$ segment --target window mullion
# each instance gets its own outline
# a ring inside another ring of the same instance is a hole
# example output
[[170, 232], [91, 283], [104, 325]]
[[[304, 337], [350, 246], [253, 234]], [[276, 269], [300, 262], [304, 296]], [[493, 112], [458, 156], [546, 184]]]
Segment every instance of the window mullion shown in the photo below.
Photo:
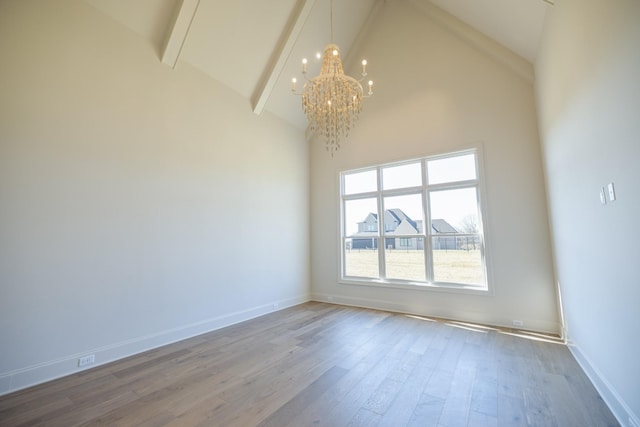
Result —
[[342, 199], [346, 201], [353, 200], [365, 199], [370, 198], [377, 197], [379, 193], [378, 191], [374, 192], [371, 192], [361, 193], [349, 195], [342, 195]]
[[445, 183], [433, 184], [429, 185], [429, 190], [449, 190], [477, 186], [478, 182], [477, 178], [472, 180], [460, 181], [461, 182]]
[[378, 253], [379, 275], [380, 279], [385, 279], [386, 277], [385, 245], [384, 226], [385, 228], [384, 217], [384, 207], [382, 193], [383, 184], [382, 179], [382, 168], [378, 167], [377, 170], [378, 189], [377, 193], [378, 215]]
[[424, 217], [424, 232], [425, 236], [424, 249], [426, 282], [434, 282], [433, 256], [432, 251], [431, 226], [431, 219], [427, 178], [427, 161], [425, 158], [422, 162], [422, 185], [423, 183], [422, 197]]
[[[479, 185], [476, 185], [476, 194], [478, 226], [478, 231], [477, 235], [479, 242], [479, 247], [482, 267], [484, 278], [485, 284], [488, 279], [487, 276], [487, 272], [485, 252], [484, 219], [482, 214], [482, 210], [481, 197]], [[478, 160], [476, 156], [476, 167], [478, 168], [477, 164]]]
[[419, 187], [410, 187], [398, 189], [384, 190], [381, 191], [383, 197], [389, 197], [405, 195], [416, 194], [420, 193], [423, 189], [423, 186]]

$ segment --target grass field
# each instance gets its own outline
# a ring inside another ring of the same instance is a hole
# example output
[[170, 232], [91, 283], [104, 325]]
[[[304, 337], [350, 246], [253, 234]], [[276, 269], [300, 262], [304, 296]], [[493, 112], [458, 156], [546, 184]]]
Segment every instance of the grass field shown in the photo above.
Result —
[[[483, 272], [480, 251], [476, 250], [433, 250], [434, 278], [435, 282], [446, 282], [478, 285], [483, 284]], [[425, 281], [425, 262], [423, 250], [385, 250], [387, 278], [417, 281]], [[345, 253], [346, 271], [347, 276], [368, 277], [378, 278], [378, 252], [373, 250], [352, 250]]]

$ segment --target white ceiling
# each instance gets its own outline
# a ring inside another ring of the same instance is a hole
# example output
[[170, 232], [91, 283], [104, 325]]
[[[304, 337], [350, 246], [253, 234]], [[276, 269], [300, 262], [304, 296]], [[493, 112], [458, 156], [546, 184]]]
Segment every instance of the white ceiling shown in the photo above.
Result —
[[429, 0], [434, 4], [453, 15], [462, 21], [508, 48], [530, 62], [535, 63], [546, 11], [551, 4], [542, 0]]
[[[330, 0], [242, 0], [224, 1], [200, 0], [84, 0], [148, 40], [161, 58], [164, 54], [166, 39], [174, 42], [177, 47], [175, 53], [180, 61], [186, 61], [248, 99], [255, 111], [260, 112], [263, 108], [304, 130], [307, 125], [300, 107], [300, 98], [290, 94], [291, 76], [300, 76], [301, 58], [310, 58], [309, 75], [318, 74], [313, 54], [321, 50], [330, 40]], [[413, 0], [434, 4], [517, 54], [531, 63], [535, 62], [546, 11], [551, 0]], [[349, 58], [349, 51], [370, 18], [374, 16], [382, 2], [399, 0], [335, 0], [333, 7], [333, 39], [340, 47], [343, 61]], [[183, 25], [184, 35], [172, 29]]]

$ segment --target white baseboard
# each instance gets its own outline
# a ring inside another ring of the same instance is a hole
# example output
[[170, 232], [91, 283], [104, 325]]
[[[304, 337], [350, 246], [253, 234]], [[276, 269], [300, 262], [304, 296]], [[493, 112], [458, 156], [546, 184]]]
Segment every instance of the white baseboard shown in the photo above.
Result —
[[568, 340], [567, 345], [570, 351], [582, 369], [590, 380], [618, 421], [622, 426], [629, 427], [636, 427], [640, 426], [640, 418], [634, 413], [620, 396], [614, 388], [594, 365], [590, 362], [588, 358], [580, 349], [576, 344]]
[[[296, 297], [277, 301], [240, 311], [221, 315], [190, 324], [185, 325], [98, 348], [90, 349], [80, 354], [71, 354], [62, 358], [4, 373], [0, 373], [0, 396], [105, 364], [146, 351], [212, 331], [257, 317], [266, 314], [310, 301], [310, 295], [301, 295]], [[89, 366], [78, 368], [78, 358], [90, 354], [95, 354], [95, 363]]]
[[[457, 321], [469, 322], [499, 327], [512, 328], [513, 326], [508, 320], [496, 317], [488, 317], [486, 313], [463, 311], [453, 311], [449, 309], [445, 309], [431, 308], [423, 310], [418, 310], [401, 303], [357, 297], [312, 293], [311, 298], [313, 301], [326, 302], [358, 307], [368, 308], [421, 316], [428, 316]], [[561, 334], [561, 325], [553, 322], [536, 321], [529, 319], [524, 319], [526, 327], [523, 330], [540, 333], [555, 335]]]

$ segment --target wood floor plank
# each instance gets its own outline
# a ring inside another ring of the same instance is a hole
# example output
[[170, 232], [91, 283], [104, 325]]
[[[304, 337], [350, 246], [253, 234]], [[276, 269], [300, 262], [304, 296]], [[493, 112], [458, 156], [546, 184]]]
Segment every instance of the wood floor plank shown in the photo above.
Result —
[[459, 363], [457, 368], [454, 372], [451, 385], [442, 412], [439, 423], [445, 426], [466, 426], [467, 424], [470, 406], [473, 383], [475, 375], [475, 364], [471, 363]]
[[48, 398], [45, 402], [29, 402], [1, 412], [0, 415], [0, 425], [10, 425], [17, 426], [28, 422], [36, 425], [39, 419], [59, 410], [69, 410], [72, 406], [72, 402], [65, 396]]
[[490, 417], [497, 417], [498, 407], [498, 388], [496, 379], [489, 377], [484, 377], [477, 372], [473, 383], [471, 395], [470, 406], [471, 411], [486, 415]]
[[322, 395], [341, 378], [346, 374], [347, 370], [333, 366], [307, 387], [261, 422], [258, 427], [280, 427], [286, 424], [290, 420], [305, 409]]
[[379, 413], [363, 408], [361, 408], [348, 423], [346, 427], [373, 427], [377, 426], [381, 416]]
[[438, 425], [442, 412], [445, 403], [445, 399], [433, 396], [423, 393], [413, 413], [411, 418], [407, 424], [408, 427], [415, 427], [434, 426]]
[[469, 416], [467, 427], [498, 427], [498, 422], [497, 417], [489, 415], [479, 412], [471, 410]]
[[[346, 356], [347, 362], [345, 367], [344, 361], [337, 365], [349, 370], [351, 375], [345, 375], [345, 382], [340, 382], [335, 389], [330, 390], [330, 395], [317, 406], [310, 411], [314, 423], [318, 425], [334, 426], [347, 424], [361, 408], [395, 365], [391, 361], [397, 360], [394, 350], [401, 340], [402, 335], [398, 333], [403, 323], [401, 319], [387, 318], [379, 322], [373, 322], [370, 330], [365, 333], [371, 338], [359, 349], [352, 354]], [[352, 365], [354, 360], [358, 360], [356, 364]]]
[[534, 388], [526, 387], [523, 394], [527, 420], [527, 425], [533, 427], [556, 427], [558, 425], [551, 409], [550, 403], [546, 395], [542, 390]]
[[421, 317], [314, 302], [302, 304], [44, 384], [0, 397], [0, 426], [192, 426], [259, 427], [350, 426], [410, 427], [439, 426], [619, 426], [616, 420], [566, 347], [551, 337]]
[[[303, 411], [291, 420], [287, 426], [291, 427], [311, 425], [325, 426], [330, 426], [332, 421], [327, 415], [333, 411], [339, 404], [347, 401], [346, 395], [352, 392], [362, 381], [365, 376], [369, 374], [374, 367], [377, 366], [386, 354], [384, 350], [376, 348], [376, 344], [380, 344], [383, 337], [377, 336], [366, 341], [366, 344], [355, 350], [350, 354], [345, 354], [342, 362], [337, 365], [346, 369], [347, 374], [343, 377], [333, 386]], [[351, 360], [357, 359], [357, 363], [352, 363]], [[345, 364], [344, 359], [349, 359], [349, 362]], [[348, 364], [348, 368], [343, 367]]]
[[508, 394], [498, 393], [498, 425], [511, 426], [527, 426], [527, 420], [524, 403], [522, 397], [515, 397]]
[[[327, 425], [344, 425], [344, 420], [351, 420], [361, 408], [370, 409], [365, 406], [372, 403], [376, 393], [391, 373], [400, 366], [404, 357], [408, 353], [411, 343], [403, 339], [406, 335], [400, 330], [408, 325], [406, 319], [390, 317], [377, 325], [395, 324], [392, 329], [396, 332], [384, 338], [384, 342], [380, 342], [372, 351], [385, 353], [384, 355], [352, 389], [339, 404], [324, 416]], [[381, 336], [376, 339], [383, 339]]]
[[422, 395], [422, 391], [433, 374], [435, 364], [433, 360], [424, 353], [419, 359], [417, 364], [404, 383], [402, 388], [397, 394], [395, 399], [386, 411], [380, 421], [379, 426], [394, 427], [400, 425], [405, 425], [409, 423], [420, 401]]

